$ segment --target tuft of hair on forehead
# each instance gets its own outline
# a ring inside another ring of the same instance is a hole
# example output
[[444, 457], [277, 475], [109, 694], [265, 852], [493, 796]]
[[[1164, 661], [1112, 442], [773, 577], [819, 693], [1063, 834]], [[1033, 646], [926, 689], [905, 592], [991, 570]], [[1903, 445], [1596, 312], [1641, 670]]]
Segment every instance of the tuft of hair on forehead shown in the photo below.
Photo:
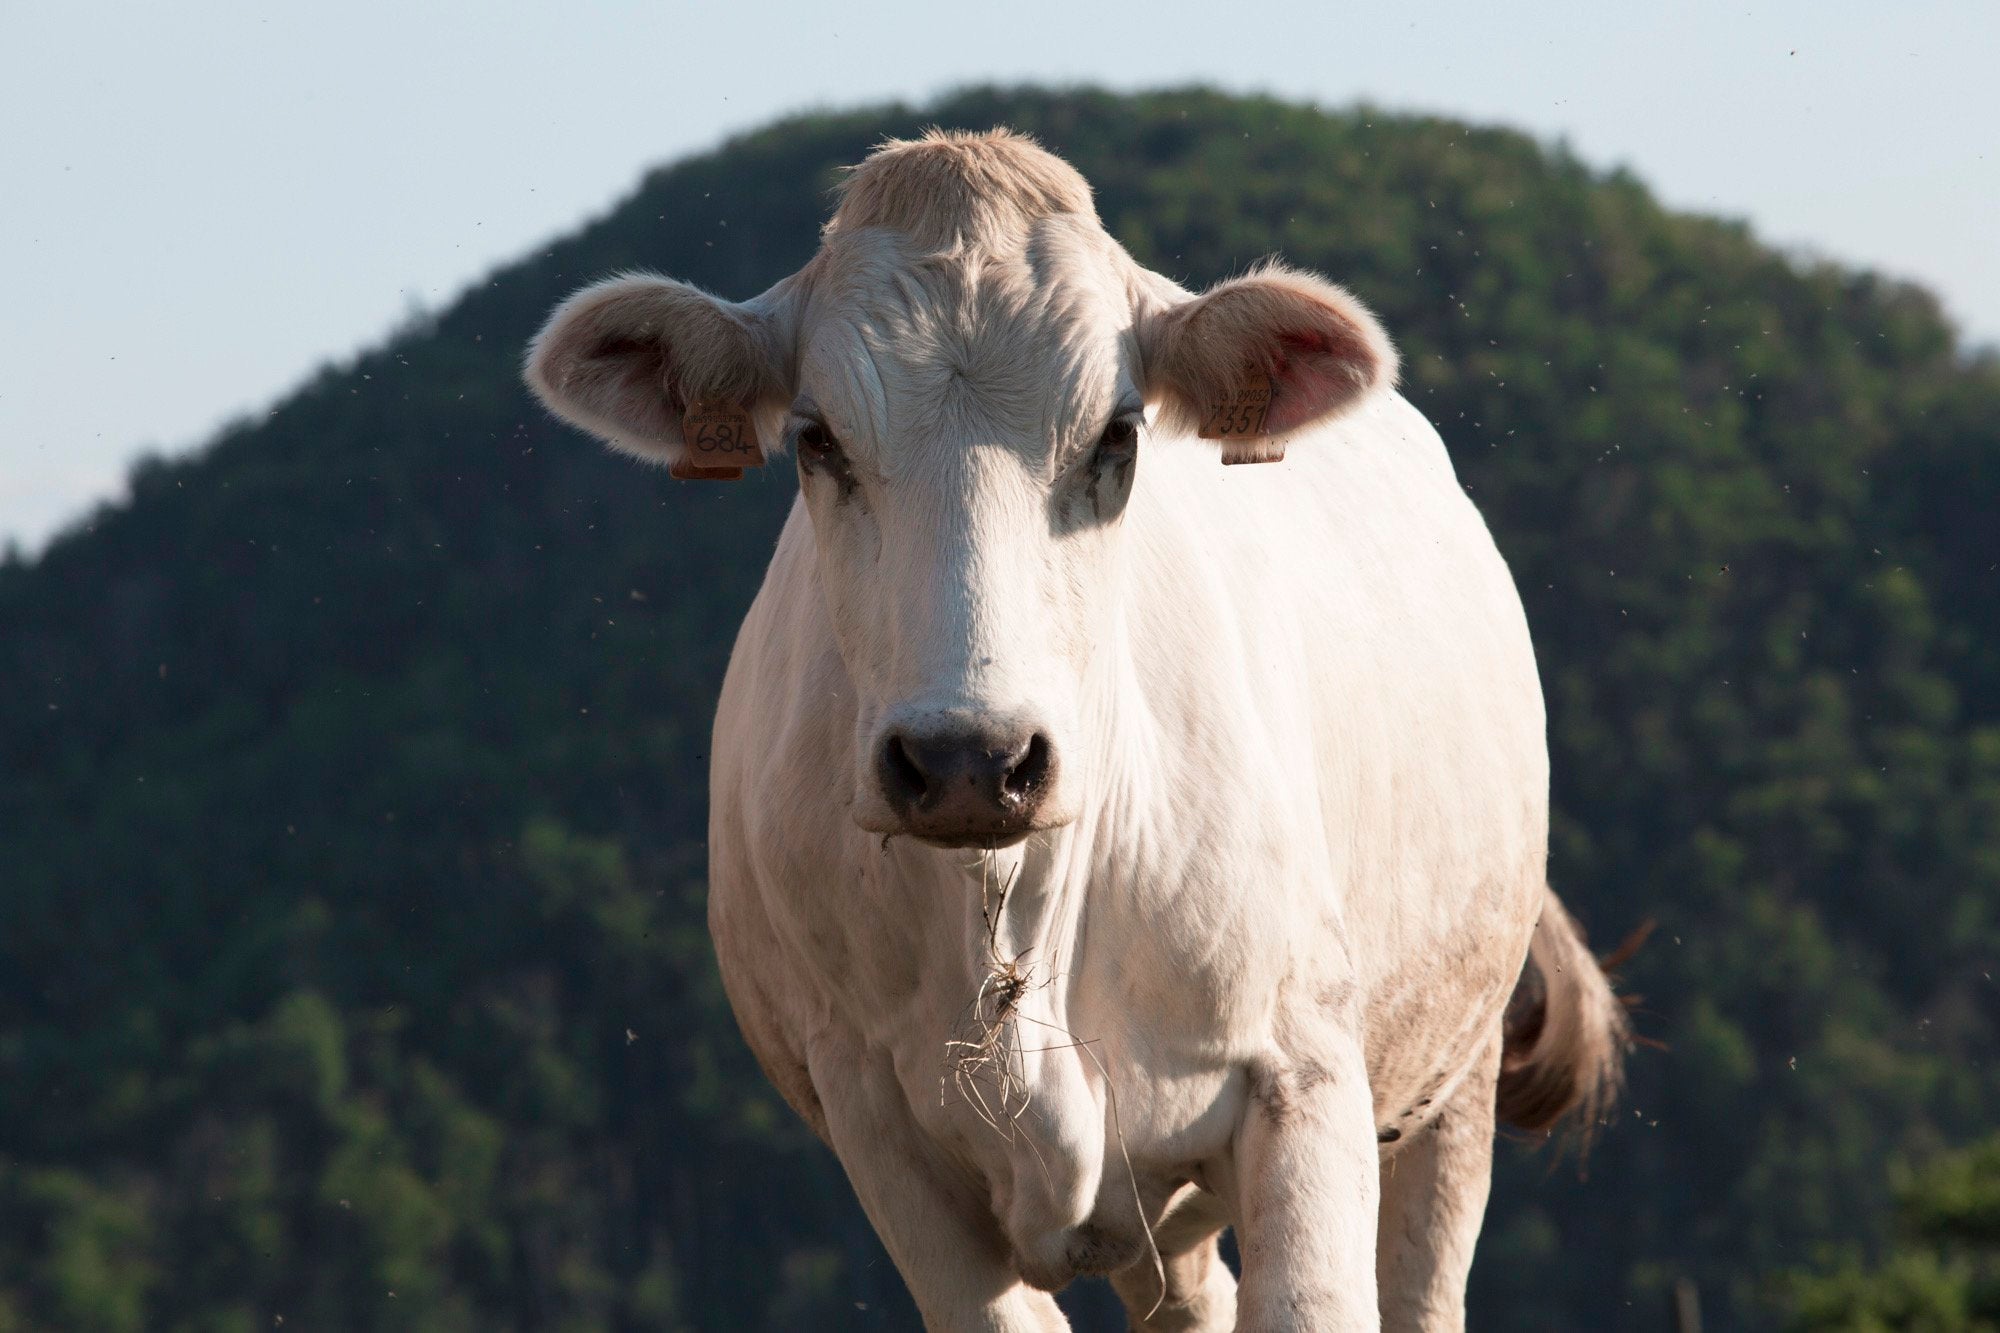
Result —
[[1075, 169], [1025, 135], [1003, 128], [980, 132], [932, 129], [913, 140], [887, 140], [847, 175], [840, 187], [840, 203], [827, 229], [829, 234], [866, 227], [883, 227], [902, 232], [921, 245], [944, 249], [972, 238], [1020, 234], [1042, 219], [1059, 215], [1096, 216], [1090, 186]]

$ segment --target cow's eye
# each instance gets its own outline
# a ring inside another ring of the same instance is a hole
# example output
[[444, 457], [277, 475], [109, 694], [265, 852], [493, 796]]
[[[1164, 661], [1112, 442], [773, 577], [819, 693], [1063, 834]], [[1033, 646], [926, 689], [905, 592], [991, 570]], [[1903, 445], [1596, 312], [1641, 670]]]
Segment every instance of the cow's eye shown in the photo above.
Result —
[[795, 433], [794, 442], [801, 465], [810, 468], [820, 468], [836, 462], [841, 454], [838, 443], [823, 422], [809, 419], [800, 424]]
[[1138, 442], [1138, 425], [1135, 419], [1129, 416], [1122, 416], [1112, 420], [1105, 429], [1096, 448], [1095, 462], [1101, 465], [1119, 464], [1128, 460], [1136, 453]]

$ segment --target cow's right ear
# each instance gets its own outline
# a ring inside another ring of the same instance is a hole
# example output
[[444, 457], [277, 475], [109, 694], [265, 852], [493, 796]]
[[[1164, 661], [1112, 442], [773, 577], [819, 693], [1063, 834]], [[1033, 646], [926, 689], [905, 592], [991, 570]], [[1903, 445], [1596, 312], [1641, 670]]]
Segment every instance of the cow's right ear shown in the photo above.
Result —
[[627, 275], [586, 287], [562, 303], [530, 345], [524, 373], [528, 386], [554, 414], [634, 456], [675, 466], [690, 461], [682, 423], [692, 405], [733, 409], [751, 414], [767, 442], [790, 397], [785, 366], [768, 301], [731, 304], [683, 283], [653, 276]]

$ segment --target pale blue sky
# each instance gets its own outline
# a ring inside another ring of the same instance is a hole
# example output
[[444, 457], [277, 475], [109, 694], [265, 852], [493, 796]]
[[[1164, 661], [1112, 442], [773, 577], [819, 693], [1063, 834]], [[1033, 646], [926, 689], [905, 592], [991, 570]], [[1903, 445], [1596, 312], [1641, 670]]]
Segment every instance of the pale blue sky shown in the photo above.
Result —
[[1366, 5], [1189, 0], [1094, 5], [1073, 0], [948, 3], [549, 3], [342, 0], [321, 6], [0, 1], [0, 536], [34, 544], [94, 499], [117, 493], [125, 464], [140, 450], [194, 447], [227, 417], [260, 409], [322, 362], [376, 340], [415, 303], [436, 308], [488, 268], [610, 206], [650, 166], [790, 111], [930, 95], [977, 81], [1093, 82], [1120, 88], [1202, 81], [1340, 106], [1364, 98], [1390, 108], [1440, 111], [1566, 139], [1589, 162], [1630, 166], [1673, 206], [1748, 218], [1767, 239], [1926, 282], [1973, 337], [2000, 340], [2000, 3], [1593, 3], [1534, 6], [1411, 0]]

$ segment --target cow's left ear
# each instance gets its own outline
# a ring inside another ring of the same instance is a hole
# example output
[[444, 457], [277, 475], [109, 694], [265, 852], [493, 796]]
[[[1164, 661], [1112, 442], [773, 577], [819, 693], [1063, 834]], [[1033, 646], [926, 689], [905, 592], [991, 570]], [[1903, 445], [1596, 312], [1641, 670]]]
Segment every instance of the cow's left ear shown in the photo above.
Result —
[[1225, 441], [1225, 456], [1236, 462], [1282, 455], [1281, 438], [1334, 415], [1376, 388], [1395, 383], [1397, 353], [1380, 324], [1351, 293], [1314, 275], [1270, 265], [1143, 316], [1136, 330], [1148, 398], [1159, 402], [1164, 426]]

